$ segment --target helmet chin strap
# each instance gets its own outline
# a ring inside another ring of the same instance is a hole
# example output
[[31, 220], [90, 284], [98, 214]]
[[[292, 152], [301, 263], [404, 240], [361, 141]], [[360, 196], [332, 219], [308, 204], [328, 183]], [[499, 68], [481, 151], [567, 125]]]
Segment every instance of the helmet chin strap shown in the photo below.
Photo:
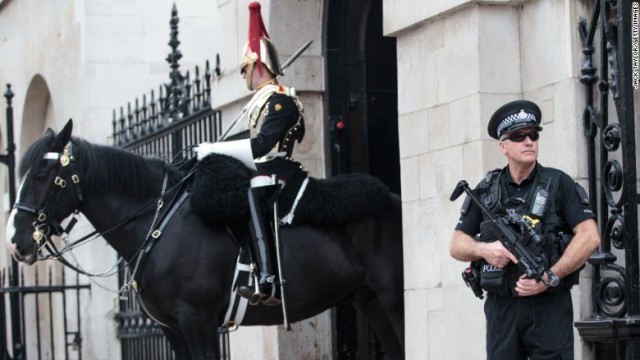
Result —
[[248, 90], [253, 91], [252, 83], [254, 68], [254, 64], [256, 63], [248, 63], [246, 66], [245, 75], [246, 73], [245, 79]]
[[258, 85], [255, 90], [259, 90], [265, 86], [269, 84], [277, 84], [277, 79], [273, 78], [273, 79], [268, 80]]
[[[247, 85], [249, 90], [259, 90], [265, 86], [269, 84], [277, 84], [277, 78], [273, 77], [270, 77], [263, 82], [254, 87], [253, 86], [253, 76], [255, 76], [255, 69], [259, 66], [255, 66], [255, 62], [254, 64], [249, 65], [249, 67], [246, 78]], [[262, 70], [264, 74], [268, 71], [264, 65], [262, 65]], [[261, 78], [264, 78], [264, 76], [260, 75]]]

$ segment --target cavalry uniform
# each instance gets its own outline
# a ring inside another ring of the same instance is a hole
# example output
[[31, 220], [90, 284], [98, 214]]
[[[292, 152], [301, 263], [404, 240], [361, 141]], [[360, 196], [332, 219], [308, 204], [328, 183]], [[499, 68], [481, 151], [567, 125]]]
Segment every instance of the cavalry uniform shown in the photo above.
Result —
[[253, 154], [258, 172], [268, 174], [277, 174], [280, 180], [285, 182], [290, 177], [292, 172], [300, 171], [300, 164], [292, 160], [292, 154], [295, 142], [300, 142], [304, 135], [303, 106], [299, 101], [293, 88], [272, 84], [267, 84], [256, 92], [249, 104], [247, 110], [250, 133], [252, 154]]
[[[273, 219], [273, 208], [280, 189], [289, 178], [303, 171], [301, 165], [291, 159], [295, 141], [301, 141], [304, 134], [304, 127], [301, 104], [295, 95], [295, 89], [273, 84], [267, 84], [258, 90], [250, 102], [247, 110], [250, 133], [250, 143], [257, 171], [251, 181], [249, 196], [252, 229], [252, 254], [257, 263], [259, 275], [258, 282], [261, 291], [256, 292], [253, 286], [241, 286], [238, 292], [241, 296], [250, 298], [250, 303], [257, 304], [257, 294], [260, 293], [263, 303], [276, 306], [279, 302], [275, 298], [275, 273], [273, 265], [274, 251], [272, 233], [279, 224], [273, 223], [270, 229], [268, 225], [269, 221], [264, 218], [267, 214], [269, 219]], [[277, 183], [273, 182], [272, 175], [276, 175]], [[266, 283], [271, 284], [270, 289], [267, 289]]]
[[[211, 153], [225, 154], [239, 159], [248, 167], [256, 171], [252, 177], [248, 197], [251, 219], [250, 227], [251, 233], [250, 250], [255, 268], [253, 272], [256, 283], [240, 287], [238, 291], [240, 295], [249, 299], [249, 303], [253, 305], [261, 302], [267, 305], [277, 305], [281, 302], [276, 298], [275, 275], [271, 260], [274, 256], [273, 235], [280, 225], [274, 221], [273, 208], [282, 184], [295, 174], [303, 172], [299, 163], [294, 162], [291, 157], [295, 141], [300, 142], [304, 135], [303, 108], [296, 95], [295, 90], [278, 84], [277, 76], [283, 75], [275, 46], [270, 40], [261, 17], [260, 4], [256, 1], [249, 3], [249, 38], [243, 49], [242, 60], [240, 65], [241, 73], [245, 75], [248, 89], [257, 91], [243, 110], [244, 121], [248, 121], [250, 133], [249, 139], [200, 144], [196, 150], [199, 160]], [[272, 220], [271, 227], [268, 220]]]

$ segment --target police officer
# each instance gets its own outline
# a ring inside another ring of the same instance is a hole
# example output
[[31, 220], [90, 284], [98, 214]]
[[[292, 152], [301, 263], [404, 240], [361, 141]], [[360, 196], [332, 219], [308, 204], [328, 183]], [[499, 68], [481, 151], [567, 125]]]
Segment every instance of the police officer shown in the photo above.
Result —
[[[296, 173], [302, 171], [300, 164], [292, 160], [294, 142], [300, 142], [304, 135], [303, 108], [297, 97], [294, 89], [280, 85], [277, 78], [282, 72], [276, 49], [266, 31], [261, 15], [259, 2], [255, 1], [249, 4], [249, 40], [244, 46], [240, 68], [248, 88], [256, 92], [243, 110], [250, 130], [250, 139], [201, 144], [195, 149], [199, 160], [211, 153], [218, 153], [232, 156], [241, 160], [250, 168], [257, 170], [251, 180], [251, 188], [248, 194], [251, 218], [251, 253], [257, 263], [258, 281], [258, 292], [252, 285], [241, 286], [238, 291], [240, 295], [250, 299], [250, 304], [256, 305], [260, 300], [264, 304], [274, 306], [281, 302], [276, 298], [275, 277], [272, 263], [273, 251], [273, 232], [267, 220], [272, 218], [271, 211], [280, 186]], [[278, 174], [278, 181], [274, 183], [272, 174]]]
[[[541, 119], [541, 111], [535, 103], [524, 100], [517, 100], [503, 105], [493, 114], [488, 126], [489, 135], [499, 141], [498, 146], [509, 162], [506, 167], [489, 172], [474, 190], [493, 213], [502, 216], [513, 214], [532, 217], [537, 224], [536, 229], [544, 239], [543, 250], [549, 260], [549, 274], [545, 273], [540, 281], [523, 276], [516, 265], [517, 259], [491, 234], [483, 236], [480, 225], [487, 220], [476, 203], [465, 201], [450, 244], [450, 256], [462, 261], [479, 261], [484, 265], [481, 274], [486, 276], [483, 286], [488, 292], [484, 307], [487, 324], [486, 350], [488, 359], [573, 359], [573, 317], [570, 287], [577, 282], [578, 273], [594, 250], [598, 248], [600, 240], [594, 214], [590, 208], [586, 192], [565, 173], [560, 170], [544, 167], [537, 162]], [[549, 275], [562, 279], [559, 284], [549, 281]], [[483, 242], [474, 237], [479, 234]]]

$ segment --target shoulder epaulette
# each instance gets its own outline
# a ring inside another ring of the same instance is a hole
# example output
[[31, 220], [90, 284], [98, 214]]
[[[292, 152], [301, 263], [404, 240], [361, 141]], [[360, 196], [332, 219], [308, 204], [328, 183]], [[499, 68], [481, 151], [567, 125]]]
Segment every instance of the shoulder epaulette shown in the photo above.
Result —
[[285, 95], [291, 97], [295, 97], [296, 95], [295, 89], [292, 87], [287, 87], [282, 85], [278, 85], [275, 91], [276, 93]]

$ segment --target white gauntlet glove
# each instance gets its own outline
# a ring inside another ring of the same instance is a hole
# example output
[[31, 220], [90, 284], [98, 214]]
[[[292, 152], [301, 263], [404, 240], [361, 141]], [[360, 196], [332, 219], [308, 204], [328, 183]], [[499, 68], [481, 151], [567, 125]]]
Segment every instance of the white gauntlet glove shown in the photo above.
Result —
[[202, 160], [203, 158], [212, 153], [220, 153], [220, 150], [216, 151], [216, 150], [218, 143], [214, 143], [206, 142], [200, 144], [193, 149], [196, 153], [198, 161]]
[[221, 154], [233, 157], [241, 161], [250, 169], [256, 170], [253, 156], [251, 148], [250, 139], [244, 139], [242, 140], [228, 141], [211, 143], [209, 142], [199, 144], [194, 150], [196, 152], [197, 158], [200, 161], [208, 155], [214, 153]]

